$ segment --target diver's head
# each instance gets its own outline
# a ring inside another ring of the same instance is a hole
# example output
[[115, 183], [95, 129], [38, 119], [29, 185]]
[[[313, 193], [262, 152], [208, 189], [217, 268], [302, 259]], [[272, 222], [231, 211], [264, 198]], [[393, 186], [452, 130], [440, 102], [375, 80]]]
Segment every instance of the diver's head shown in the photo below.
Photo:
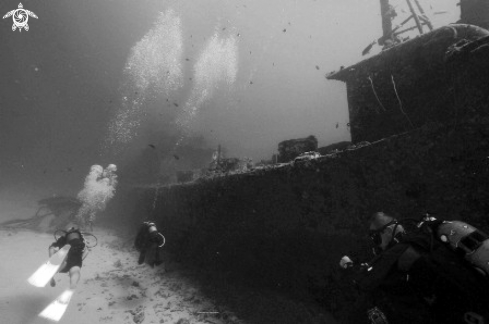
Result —
[[117, 166], [114, 164], [109, 164], [106, 169], [106, 171], [111, 172], [116, 172], [117, 170]]
[[376, 247], [383, 251], [399, 241], [396, 239], [401, 236], [405, 233], [403, 226], [393, 217], [383, 212], [376, 212], [370, 219], [369, 235], [373, 242]]
[[80, 231], [80, 227], [76, 224], [74, 223], [70, 223], [66, 226], [65, 231], [67, 232]]

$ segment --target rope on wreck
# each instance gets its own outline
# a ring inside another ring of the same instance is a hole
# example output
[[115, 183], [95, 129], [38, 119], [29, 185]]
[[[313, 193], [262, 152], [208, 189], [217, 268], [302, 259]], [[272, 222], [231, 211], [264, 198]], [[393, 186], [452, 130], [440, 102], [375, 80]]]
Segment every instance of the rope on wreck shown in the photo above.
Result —
[[[371, 76], [369, 74], [368, 78], [370, 81], [372, 90], [379, 104], [382, 108], [385, 112], [386, 111], [385, 107], [382, 104], [375, 90]], [[377, 109], [376, 110], [376, 111], [379, 115], [379, 110]]]
[[391, 78], [395, 93], [399, 103], [399, 108], [402, 113], [406, 118], [411, 126], [411, 127], [415, 127], [414, 126], [410, 119], [404, 111], [402, 107], [402, 103], [398, 94], [395, 83], [393, 76], [392, 74], [391, 77]]

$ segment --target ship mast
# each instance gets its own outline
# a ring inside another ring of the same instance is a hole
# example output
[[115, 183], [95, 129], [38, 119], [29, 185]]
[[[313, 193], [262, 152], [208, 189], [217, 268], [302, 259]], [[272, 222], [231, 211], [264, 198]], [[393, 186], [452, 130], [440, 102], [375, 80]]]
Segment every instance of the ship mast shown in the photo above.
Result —
[[[424, 34], [423, 26], [427, 26], [429, 30], [433, 29], [431, 22], [426, 15], [419, 1], [420, 0], [406, 0], [407, 5], [411, 14], [408, 18], [394, 28], [392, 25], [392, 20], [396, 15], [394, 8], [389, 2], [389, 0], [380, 0], [380, 5], [382, 21], [383, 36], [378, 41], [379, 45], [386, 45], [386, 40], [400, 41], [396, 39], [398, 35], [417, 28], [420, 34]], [[403, 30], [397, 31], [403, 26], [412, 19], [416, 22], [414, 27], [410, 27]], [[414, 1], [415, 7], [412, 1]]]
[[390, 13], [391, 11], [391, 7], [389, 3], [389, 0], [380, 0], [380, 5], [382, 21], [382, 25], [383, 35], [379, 40], [379, 45], [384, 45], [385, 40], [386, 40], [392, 37], [392, 21]]

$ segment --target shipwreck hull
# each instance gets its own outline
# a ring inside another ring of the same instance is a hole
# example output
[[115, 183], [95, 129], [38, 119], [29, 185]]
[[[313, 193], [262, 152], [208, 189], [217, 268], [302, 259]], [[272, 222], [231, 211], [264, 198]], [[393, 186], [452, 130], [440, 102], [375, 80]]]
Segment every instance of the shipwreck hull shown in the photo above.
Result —
[[428, 210], [441, 219], [462, 219], [489, 233], [489, 158], [489, 118], [475, 123], [448, 125], [434, 125], [382, 140], [367, 146], [321, 157], [317, 159], [246, 173], [218, 177], [189, 184], [155, 188], [140, 188], [117, 198], [127, 204], [117, 214], [119, 222], [123, 211], [134, 226], [142, 220], [150, 219], [155, 220], [167, 239], [165, 248], [190, 266], [224, 275], [252, 286], [266, 287], [289, 293], [303, 300], [313, 300], [336, 315], [341, 321], [355, 323], [355, 319], [350, 319], [357, 296], [352, 284], [342, 274], [337, 263], [342, 255], [348, 254], [356, 261], [367, 261], [372, 255], [366, 225], [372, 212], [380, 210], [393, 213], [398, 219], [417, 217]]
[[327, 76], [327, 78], [346, 82], [352, 142], [373, 141], [419, 127], [431, 122], [439, 122], [484, 117], [489, 115], [489, 92], [487, 88], [489, 81], [489, 31], [472, 25], [450, 25], [430, 32], [386, 50], [366, 60]]
[[[371, 213], [380, 210], [391, 213], [399, 219], [417, 217], [430, 210], [439, 219], [457, 219], [466, 221], [489, 234], [489, 90], [488, 31], [470, 25], [453, 25], [419, 37], [336, 73], [328, 78], [347, 82], [352, 142], [370, 141], [364, 145], [306, 161], [270, 166], [247, 172], [204, 178], [188, 183], [174, 186], [138, 188], [123, 194], [121, 190], [108, 211], [120, 221], [123, 216], [132, 226], [146, 219], [155, 220], [167, 239], [165, 248], [188, 265], [253, 286], [265, 287], [290, 294], [303, 301], [313, 301], [330, 311], [343, 323], [358, 323], [366, 314], [354, 312], [359, 297], [349, 279], [344, 277], [338, 265], [340, 257], [347, 254], [357, 261], [366, 261], [372, 257], [366, 226]], [[298, 323], [292, 317], [290, 323]]]

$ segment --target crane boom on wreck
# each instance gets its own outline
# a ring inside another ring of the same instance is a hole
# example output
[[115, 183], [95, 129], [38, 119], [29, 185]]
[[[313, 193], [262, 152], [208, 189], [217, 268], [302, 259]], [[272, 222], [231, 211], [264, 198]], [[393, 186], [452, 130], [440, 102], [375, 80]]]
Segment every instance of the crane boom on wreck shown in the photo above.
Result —
[[[433, 26], [426, 14], [419, 0], [405, 0], [411, 14], [409, 17], [393, 28], [392, 22], [393, 18], [397, 16], [395, 9], [390, 3], [389, 0], [380, 0], [380, 8], [382, 20], [382, 25], [383, 35], [378, 40], [378, 44], [382, 46], [388, 46], [399, 41], [397, 36], [401, 34], [417, 28], [420, 34], [424, 34], [423, 26], [427, 26], [429, 30], [433, 30]], [[407, 28], [403, 30], [398, 30], [412, 19], [415, 21], [415, 26]], [[415, 7], [413, 4], [414, 1]]]

